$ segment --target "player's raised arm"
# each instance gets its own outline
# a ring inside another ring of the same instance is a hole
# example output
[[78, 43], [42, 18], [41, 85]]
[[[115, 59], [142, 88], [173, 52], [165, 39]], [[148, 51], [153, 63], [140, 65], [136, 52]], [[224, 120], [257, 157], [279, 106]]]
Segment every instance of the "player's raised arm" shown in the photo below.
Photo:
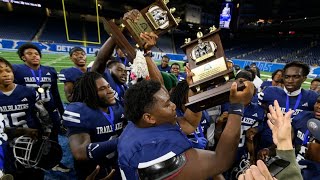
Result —
[[[96, 60], [95, 60], [93, 65], [91, 69], [91, 71], [93, 71], [97, 72], [101, 74], [103, 74], [106, 68], [106, 63], [110, 58], [112, 54], [115, 47], [115, 42], [111, 39], [113, 38], [109, 37], [102, 46], [97, 55]], [[101, 19], [103, 23], [105, 27], [106, 25], [106, 20], [105, 18], [101, 18]]]

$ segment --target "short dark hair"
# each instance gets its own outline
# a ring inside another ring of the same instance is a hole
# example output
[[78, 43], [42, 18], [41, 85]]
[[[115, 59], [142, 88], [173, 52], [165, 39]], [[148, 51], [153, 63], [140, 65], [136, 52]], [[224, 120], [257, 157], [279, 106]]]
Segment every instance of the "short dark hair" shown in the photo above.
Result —
[[180, 68], [180, 64], [178, 63], [172, 63], [170, 67], [172, 68], [173, 65], [175, 65], [179, 66], [179, 70]]
[[13, 68], [10, 62], [5, 59], [6, 58], [0, 57], [0, 62], [2, 62], [8, 66], [9, 66], [9, 67], [13, 72]]
[[283, 67], [283, 72], [285, 72], [288, 68], [293, 67], [297, 67], [302, 68], [302, 70], [303, 76], [307, 76], [308, 75], [310, 71], [310, 67], [306, 64], [302, 62], [298, 61], [293, 61], [291, 62], [286, 64], [284, 68]]
[[279, 72], [282, 72], [283, 74], [283, 70], [282, 69], [278, 69], [272, 73], [272, 79], [273, 79], [275, 75]]
[[161, 85], [159, 81], [151, 80], [143, 80], [132, 86], [126, 91], [124, 99], [124, 106], [125, 114], [126, 118], [130, 120], [134, 123], [136, 123], [141, 119], [143, 115], [148, 109], [153, 107], [153, 105], [155, 102], [154, 94], [158, 92], [161, 88]]
[[314, 78], [311, 82], [311, 84], [314, 82], [320, 82], [320, 78]]
[[95, 109], [97, 109], [99, 106], [99, 99], [100, 99], [97, 92], [96, 80], [104, 77], [100, 74], [96, 72], [85, 72], [81, 77], [77, 79], [74, 85], [73, 92], [72, 102], [81, 102], [85, 103], [88, 107]]
[[257, 74], [251, 69], [246, 69], [246, 71], [250, 72], [252, 75], [252, 79], [254, 80]]
[[107, 68], [109, 68], [109, 69], [116, 65], [116, 64], [120, 64], [118, 63], [122, 64], [124, 63], [117, 61], [119, 60], [109, 60], [107, 63]]
[[254, 80], [252, 72], [250, 72], [246, 70], [240, 70], [242, 71], [238, 72], [235, 78], [236, 79], [243, 78], [249, 81], [253, 81]]
[[73, 47], [69, 52], [69, 54], [71, 57], [73, 53], [77, 51], [81, 51], [85, 53], [84, 49], [83, 49], [80, 47]]
[[17, 53], [20, 59], [23, 60], [22, 58], [24, 55], [24, 51], [27, 49], [33, 49], [37, 50], [40, 56], [41, 57], [42, 57], [41, 50], [35, 45], [31, 43], [26, 43], [22, 45], [18, 48]]
[[170, 58], [166, 55], [163, 55], [165, 56], [162, 56], [162, 58], [167, 58], [170, 62]]

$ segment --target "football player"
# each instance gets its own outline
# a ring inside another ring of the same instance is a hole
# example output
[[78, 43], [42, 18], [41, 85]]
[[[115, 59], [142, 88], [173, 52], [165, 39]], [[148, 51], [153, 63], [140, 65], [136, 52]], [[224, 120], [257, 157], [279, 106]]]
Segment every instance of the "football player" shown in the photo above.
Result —
[[[206, 136], [206, 132], [208, 128], [210, 125], [211, 119], [207, 111], [205, 110], [203, 111], [202, 112], [202, 116], [199, 124], [197, 128], [196, 127], [196, 131], [189, 135], [188, 136], [189, 139], [192, 143], [194, 148], [205, 149], [207, 144]], [[176, 105], [176, 109], [177, 117], [183, 117], [186, 110], [185, 104], [187, 103], [189, 88], [189, 87], [188, 83], [184, 80], [184, 81], [179, 82], [170, 95], [170, 100]]]
[[89, 70], [86, 65], [86, 54], [84, 50], [82, 48], [78, 47], [75, 47], [71, 49], [69, 53], [70, 57], [70, 60], [74, 63], [74, 67], [63, 69], [60, 72], [58, 76], [60, 81], [64, 83], [64, 89], [65, 95], [68, 101], [71, 102], [72, 98], [72, 94], [73, 88], [75, 82], [81, 75]]
[[113, 60], [109, 61], [112, 54], [112, 49], [115, 45], [114, 41], [110, 37], [104, 44], [99, 51], [96, 59], [91, 69], [91, 71], [96, 72], [103, 74], [105, 78], [108, 82], [114, 91], [116, 99], [117, 100], [123, 105], [123, 97], [127, 87], [125, 83], [127, 82], [127, 74], [125, 65], [119, 61]]
[[[2, 137], [6, 140], [12, 141], [15, 138], [20, 136], [25, 135], [35, 138], [37, 138], [41, 130], [40, 122], [38, 120], [35, 113], [36, 94], [34, 90], [30, 88], [20, 85], [14, 83], [14, 78], [13, 69], [11, 65], [8, 61], [1, 57], [0, 58], [0, 113], [2, 113], [4, 124], [0, 126], [2, 130], [6, 135]], [[3, 146], [6, 157], [5, 172], [13, 174], [15, 179], [20, 179], [31, 178], [41, 179], [45, 176], [41, 170], [33, 169], [17, 169], [14, 164], [15, 159], [14, 158], [12, 150], [13, 149], [6, 145]]]
[[[256, 103], [253, 103], [252, 100], [244, 101], [244, 112], [243, 116], [241, 120], [241, 128], [240, 141], [238, 145], [238, 149], [236, 159], [234, 163], [232, 170], [231, 168], [230, 174], [226, 174], [226, 176], [230, 176], [231, 179], [237, 178], [249, 165], [255, 163], [255, 150], [253, 140], [253, 136], [247, 136], [248, 130], [258, 126], [261, 130], [261, 125], [264, 119], [265, 115], [264, 109]], [[236, 75], [236, 79], [242, 82], [248, 81], [252, 81], [252, 77], [249, 71], [242, 70]], [[228, 109], [229, 103], [223, 104], [223, 109]], [[227, 111], [223, 112], [227, 114]]]
[[[240, 130], [241, 118], [243, 111], [243, 104], [239, 103], [252, 99], [253, 89], [253, 83], [245, 82], [246, 88], [242, 91], [236, 91], [237, 87], [236, 83], [232, 84], [230, 95], [230, 105], [228, 121], [226, 127], [216, 148], [216, 152], [194, 149], [185, 135], [194, 132], [195, 128], [191, 126], [189, 130], [185, 128], [183, 133], [177, 123], [188, 121], [187, 116], [176, 118], [176, 105], [170, 101], [170, 96], [160, 82], [151, 80], [140, 82], [128, 89], [125, 95], [125, 110], [126, 118], [131, 120], [126, 127], [119, 139], [118, 149], [119, 157], [118, 159], [121, 170], [122, 179], [157, 179], [173, 178], [182, 179], [205, 179], [220, 174], [229, 168], [233, 162], [240, 136]], [[201, 113], [194, 113], [194, 117], [191, 122], [197, 123], [196, 128], [201, 118]]]
[[[51, 119], [53, 123], [53, 127], [49, 138], [54, 141], [58, 143], [58, 133], [60, 129], [61, 120], [61, 116], [64, 112], [64, 108], [62, 103], [58, 89], [57, 81], [58, 79], [56, 70], [53, 67], [41, 65], [41, 58], [42, 56], [41, 51], [38, 47], [31, 43], [25, 43], [19, 47], [17, 52], [19, 57], [25, 64], [19, 64], [13, 65], [13, 67], [15, 78], [15, 83], [32, 88], [36, 91], [38, 98], [44, 102], [45, 109], [47, 110]], [[71, 170], [60, 163], [58, 167], [54, 169], [64, 172], [68, 172]]]
[[79, 79], [75, 83], [72, 102], [67, 106], [64, 114], [63, 115], [63, 124], [67, 129], [67, 135], [69, 138], [69, 143], [75, 162], [75, 170], [79, 179], [84, 179], [92, 173], [98, 164], [101, 166], [97, 179], [107, 176], [107, 171], [112, 169], [113, 166], [117, 165], [117, 156], [115, 152], [117, 144], [117, 138], [121, 133], [126, 121], [125, 122], [122, 106], [116, 102], [113, 90], [108, 82], [99, 73], [93, 72], [87, 72]]
[[24, 64], [14, 65], [13, 66], [15, 78], [15, 83], [21, 85], [26, 86], [32, 88], [36, 91], [38, 97], [45, 102], [45, 107], [48, 111], [51, 118], [53, 122], [53, 128], [49, 138], [57, 142], [58, 142], [58, 133], [60, 126], [60, 115], [62, 115], [64, 111], [63, 105], [59, 93], [57, 83], [57, 72], [53, 67], [41, 65], [41, 59], [42, 55], [40, 49], [36, 46], [30, 43], [26, 43], [19, 47], [17, 52], [21, 60], [24, 61]]
[[304, 111], [300, 113], [292, 119], [292, 124], [294, 132], [294, 135], [293, 140], [297, 156], [297, 162], [304, 160], [305, 154], [308, 146], [307, 143], [309, 142], [310, 136], [311, 135], [309, 130], [308, 129], [307, 124], [308, 120], [313, 118], [320, 119], [320, 95], [317, 99], [317, 101], [314, 106], [314, 111]]
[[272, 86], [281, 86], [283, 70], [282, 69], [278, 69], [272, 73], [272, 81], [265, 81], [262, 83], [260, 88], [261, 88], [262, 91], [265, 87]]
[[304, 179], [316, 180], [320, 178], [320, 153], [319, 155], [320, 147], [320, 134], [319, 130], [320, 126], [320, 103], [317, 108], [316, 117], [316, 119], [310, 119], [308, 122], [308, 131], [310, 132], [308, 138], [307, 148], [305, 156], [306, 159], [299, 162], [299, 164], [305, 167], [302, 171], [301, 173]]
[[[292, 117], [296, 116], [298, 114], [303, 111], [313, 111], [314, 103], [315, 105], [318, 95], [314, 91], [306, 90], [301, 88], [302, 83], [306, 80], [308, 73], [309, 75], [310, 70], [309, 66], [301, 62], [294, 61], [285, 65], [283, 71], [284, 89], [277, 87], [272, 86], [266, 87], [263, 91], [258, 94], [259, 102], [262, 105], [266, 107], [272, 104], [274, 100], [278, 100], [280, 107], [283, 112], [287, 112], [291, 109], [294, 110]], [[267, 127], [262, 133], [263, 140], [262, 148], [268, 147], [272, 144], [272, 138], [271, 131], [268, 126], [264, 126]]]

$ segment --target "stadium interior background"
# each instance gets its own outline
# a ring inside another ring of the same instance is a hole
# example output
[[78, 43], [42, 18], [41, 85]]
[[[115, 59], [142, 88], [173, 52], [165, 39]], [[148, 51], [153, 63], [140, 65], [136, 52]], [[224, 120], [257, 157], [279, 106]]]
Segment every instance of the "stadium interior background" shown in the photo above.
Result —
[[[161, 55], [167, 54], [184, 56], [184, 52], [179, 47], [184, 44], [185, 38], [196, 39], [196, 33], [200, 31], [206, 34], [212, 26], [221, 27], [220, 34], [224, 48], [226, 58], [245, 64], [256, 62], [262, 73], [262, 80], [270, 78], [273, 65], [286, 63], [295, 60], [300, 60], [310, 65], [313, 71], [303, 86], [308, 89], [312, 78], [319, 76], [320, 48], [320, 0], [314, 0], [303, 1], [299, 0], [179, 0], [170, 0], [167, 6], [177, 8], [173, 16], [182, 18], [179, 27], [160, 37], [158, 47], [153, 50], [159, 55], [153, 58], [159, 62]], [[101, 21], [97, 23], [97, 13], [109, 20], [114, 18], [116, 22], [122, 17], [124, 13], [132, 9], [141, 9], [150, 4], [151, 0], [45, 0], [25, 0], [21, 1], [5, 0], [0, 0], [0, 54], [12, 63], [23, 63], [16, 54], [16, 50], [19, 45], [27, 41], [34, 41], [43, 50], [42, 64], [55, 67], [58, 72], [62, 69], [73, 66], [68, 53], [69, 49], [74, 46], [83, 46], [88, 51], [87, 63], [94, 60], [94, 53], [104, 42], [108, 37]], [[221, 13], [227, 2], [231, 6], [229, 26], [221, 26]], [[60, 92], [64, 102], [66, 102], [63, 90], [63, 84], [59, 83]], [[183, 59], [173, 59], [170, 63], [177, 61], [183, 63]], [[64, 18], [63, 3], [65, 7], [66, 23]]]

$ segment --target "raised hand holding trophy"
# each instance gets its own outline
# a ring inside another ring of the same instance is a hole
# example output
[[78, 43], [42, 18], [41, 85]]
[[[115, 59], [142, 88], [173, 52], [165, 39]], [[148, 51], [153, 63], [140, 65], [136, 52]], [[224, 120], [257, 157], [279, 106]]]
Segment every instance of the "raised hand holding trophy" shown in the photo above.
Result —
[[[157, 35], [161, 35], [161, 34], [165, 33], [178, 25], [179, 19], [175, 19], [172, 14], [175, 9], [170, 9], [165, 5], [169, 2], [168, 0], [162, 1], [164, 0], [156, 0], [156, 1], [139, 12], [134, 10], [127, 13], [132, 13], [130, 14], [125, 14], [122, 27], [124, 28], [124, 32], [127, 31], [131, 37], [135, 42], [138, 48], [144, 48], [145, 42], [141, 39], [140, 34], [146, 32], [153, 32]], [[131, 63], [135, 57], [135, 49], [129, 42], [129, 41], [113, 21], [108, 21], [106, 25], [107, 25], [108, 32], [113, 39], [125, 54]], [[133, 15], [136, 18], [133, 22], [132, 18], [128, 18]]]
[[[220, 29], [211, 28], [210, 30], [211, 32], [203, 36], [201, 31], [197, 35], [198, 39], [191, 41], [185, 41], [188, 43], [180, 47], [185, 51], [187, 55], [190, 68], [192, 73], [194, 74], [193, 79], [193, 83], [190, 87], [193, 91], [198, 93], [196, 95], [189, 97], [189, 103], [185, 106], [195, 112], [198, 112], [209, 108], [218, 105], [222, 104], [228, 101], [231, 85], [233, 81], [231, 79], [235, 78], [234, 74], [232, 69], [228, 69], [227, 67], [223, 49], [219, 34], [218, 33]], [[244, 89], [244, 84], [238, 82], [238, 90]]]

